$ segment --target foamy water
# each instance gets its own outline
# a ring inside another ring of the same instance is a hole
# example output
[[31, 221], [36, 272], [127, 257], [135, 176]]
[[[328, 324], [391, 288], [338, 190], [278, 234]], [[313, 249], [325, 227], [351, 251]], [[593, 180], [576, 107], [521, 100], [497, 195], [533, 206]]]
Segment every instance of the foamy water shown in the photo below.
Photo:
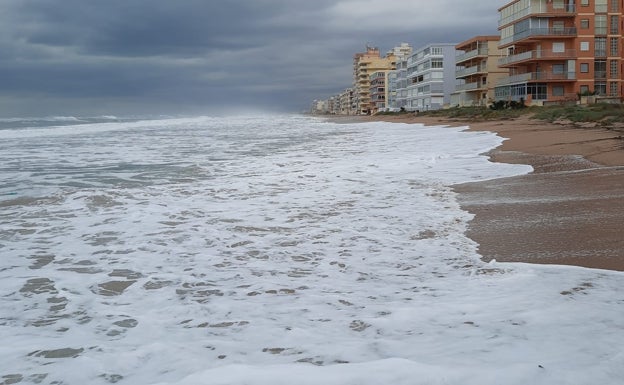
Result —
[[624, 274], [583, 268], [480, 262], [476, 244], [463, 235], [471, 215], [459, 209], [452, 184], [529, 173], [529, 166], [492, 164], [481, 154], [502, 142], [491, 133], [464, 132], [460, 129], [384, 123], [336, 124], [303, 117], [283, 117], [203, 118], [69, 124], [61, 126], [23, 126], [0, 129], [0, 378], [4, 383], [87, 384], [567, 384], [620, 384], [624, 374]]

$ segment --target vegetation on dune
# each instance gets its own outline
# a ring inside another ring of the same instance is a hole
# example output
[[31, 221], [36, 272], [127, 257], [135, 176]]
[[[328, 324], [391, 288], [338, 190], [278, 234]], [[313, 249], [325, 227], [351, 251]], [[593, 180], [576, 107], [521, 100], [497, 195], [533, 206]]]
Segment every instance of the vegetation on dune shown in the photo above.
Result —
[[599, 104], [583, 106], [555, 106], [543, 107], [535, 110], [532, 118], [553, 122], [559, 120], [568, 120], [572, 122], [594, 122], [607, 126], [619, 122], [624, 122], [624, 106], [617, 104]]
[[[498, 120], [507, 120], [517, 118], [521, 116], [528, 116], [529, 118], [551, 122], [562, 121], [566, 121], [574, 123], [583, 123], [592, 122], [607, 128], [615, 126], [617, 123], [624, 124], [624, 105], [614, 104], [598, 103], [590, 105], [561, 105], [538, 107], [531, 107], [521, 108], [517, 106], [499, 106], [494, 108], [488, 107], [456, 107], [440, 110], [419, 112], [417, 116], [426, 116], [471, 121]], [[390, 115], [404, 114], [406, 112], [398, 112], [396, 113], [383, 113]]]

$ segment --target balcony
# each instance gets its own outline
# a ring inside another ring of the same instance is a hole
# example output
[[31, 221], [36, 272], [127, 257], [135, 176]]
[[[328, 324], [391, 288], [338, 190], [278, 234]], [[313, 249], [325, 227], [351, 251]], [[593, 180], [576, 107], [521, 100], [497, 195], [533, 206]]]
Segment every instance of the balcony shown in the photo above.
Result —
[[462, 69], [456, 71], [456, 78], [460, 78], [472, 75], [479, 73], [486, 73], [488, 72], [486, 66], [482, 65], [479, 65], [475, 66]]
[[549, 3], [545, 4], [536, 4], [524, 9], [509, 16], [500, 19], [498, 23], [499, 28], [530, 16], [547, 17], [571, 17], [575, 16], [576, 8], [574, 4], [560, 4]]
[[480, 48], [466, 52], [457, 56], [456, 57], [456, 63], [461, 63], [474, 58], [482, 56], [484, 57], [488, 56], [488, 48], [486, 47], [482, 47]]
[[497, 86], [501, 86], [521, 83], [528, 82], [558, 82], [556, 81], [565, 82], [572, 81], [576, 80], [576, 72], [553, 73], [555, 72], [533, 72], [531, 73], [526, 73], [513, 75], [502, 79], [497, 83]]
[[559, 60], [576, 58], [576, 50], [571, 49], [569, 50], [565, 50], [562, 52], [557, 52], [550, 50], [539, 50], [529, 51], [512, 55], [499, 59], [498, 64], [501, 67], [518, 64], [522, 62], [537, 60]]
[[527, 40], [535, 37], [546, 38], [577, 37], [577, 29], [574, 27], [569, 27], [567, 28], [534, 28], [515, 34], [512, 36], [501, 39], [499, 46], [502, 47], [519, 42], [523, 40]]
[[471, 83], [467, 83], [459, 85], [456, 85], [455, 90], [456, 91], [472, 91], [477, 90], [481, 88], [486, 88], [479, 82], [473, 82]]

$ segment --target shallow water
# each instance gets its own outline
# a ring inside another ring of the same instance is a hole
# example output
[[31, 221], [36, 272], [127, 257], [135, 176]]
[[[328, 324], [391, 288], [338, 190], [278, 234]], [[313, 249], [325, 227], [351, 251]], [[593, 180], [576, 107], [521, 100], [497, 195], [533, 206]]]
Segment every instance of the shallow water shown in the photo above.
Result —
[[[257, 383], [455, 383], [452, 378], [464, 378], [463, 383], [545, 383], [566, 372], [611, 383], [622, 376], [622, 274], [592, 270], [480, 262], [475, 243], [464, 235], [470, 215], [460, 209], [450, 185], [529, 172], [528, 166], [489, 163], [483, 153], [502, 142], [496, 135], [449, 128], [383, 123], [335, 124], [299, 116], [273, 117], [175, 119], [6, 128], [0, 130], [0, 252], [1, 328], [0, 374], [5, 383]], [[517, 382], [490, 382], [486, 379], [509, 373]], [[547, 376], [537, 365], [550, 368]], [[416, 371], [423, 382], [413, 382]]]

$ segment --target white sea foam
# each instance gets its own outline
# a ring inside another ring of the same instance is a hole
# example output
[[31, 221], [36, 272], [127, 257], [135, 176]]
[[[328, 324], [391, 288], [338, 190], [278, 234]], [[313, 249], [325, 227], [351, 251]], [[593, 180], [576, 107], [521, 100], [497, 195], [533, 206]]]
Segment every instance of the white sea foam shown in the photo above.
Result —
[[624, 375], [624, 284], [622, 273], [568, 267], [480, 262], [475, 243], [463, 235], [471, 215], [459, 209], [451, 184], [523, 174], [531, 170], [528, 166], [490, 163], [482, 154], [503, 140], [490, 133], [465, 132], [461, 129], [384, 123], [336, 124], [303, 117], [199, 118], [74, 126], [70, 135], [62, 128], [47, 128], [47, 135], [23, 135], [23, 130], [13, 130], [0, 139], [0, 252], [3, 258], [0, 273], [0, 375], [4, 381], [49, 383], [206, 384], [619, 384]]

